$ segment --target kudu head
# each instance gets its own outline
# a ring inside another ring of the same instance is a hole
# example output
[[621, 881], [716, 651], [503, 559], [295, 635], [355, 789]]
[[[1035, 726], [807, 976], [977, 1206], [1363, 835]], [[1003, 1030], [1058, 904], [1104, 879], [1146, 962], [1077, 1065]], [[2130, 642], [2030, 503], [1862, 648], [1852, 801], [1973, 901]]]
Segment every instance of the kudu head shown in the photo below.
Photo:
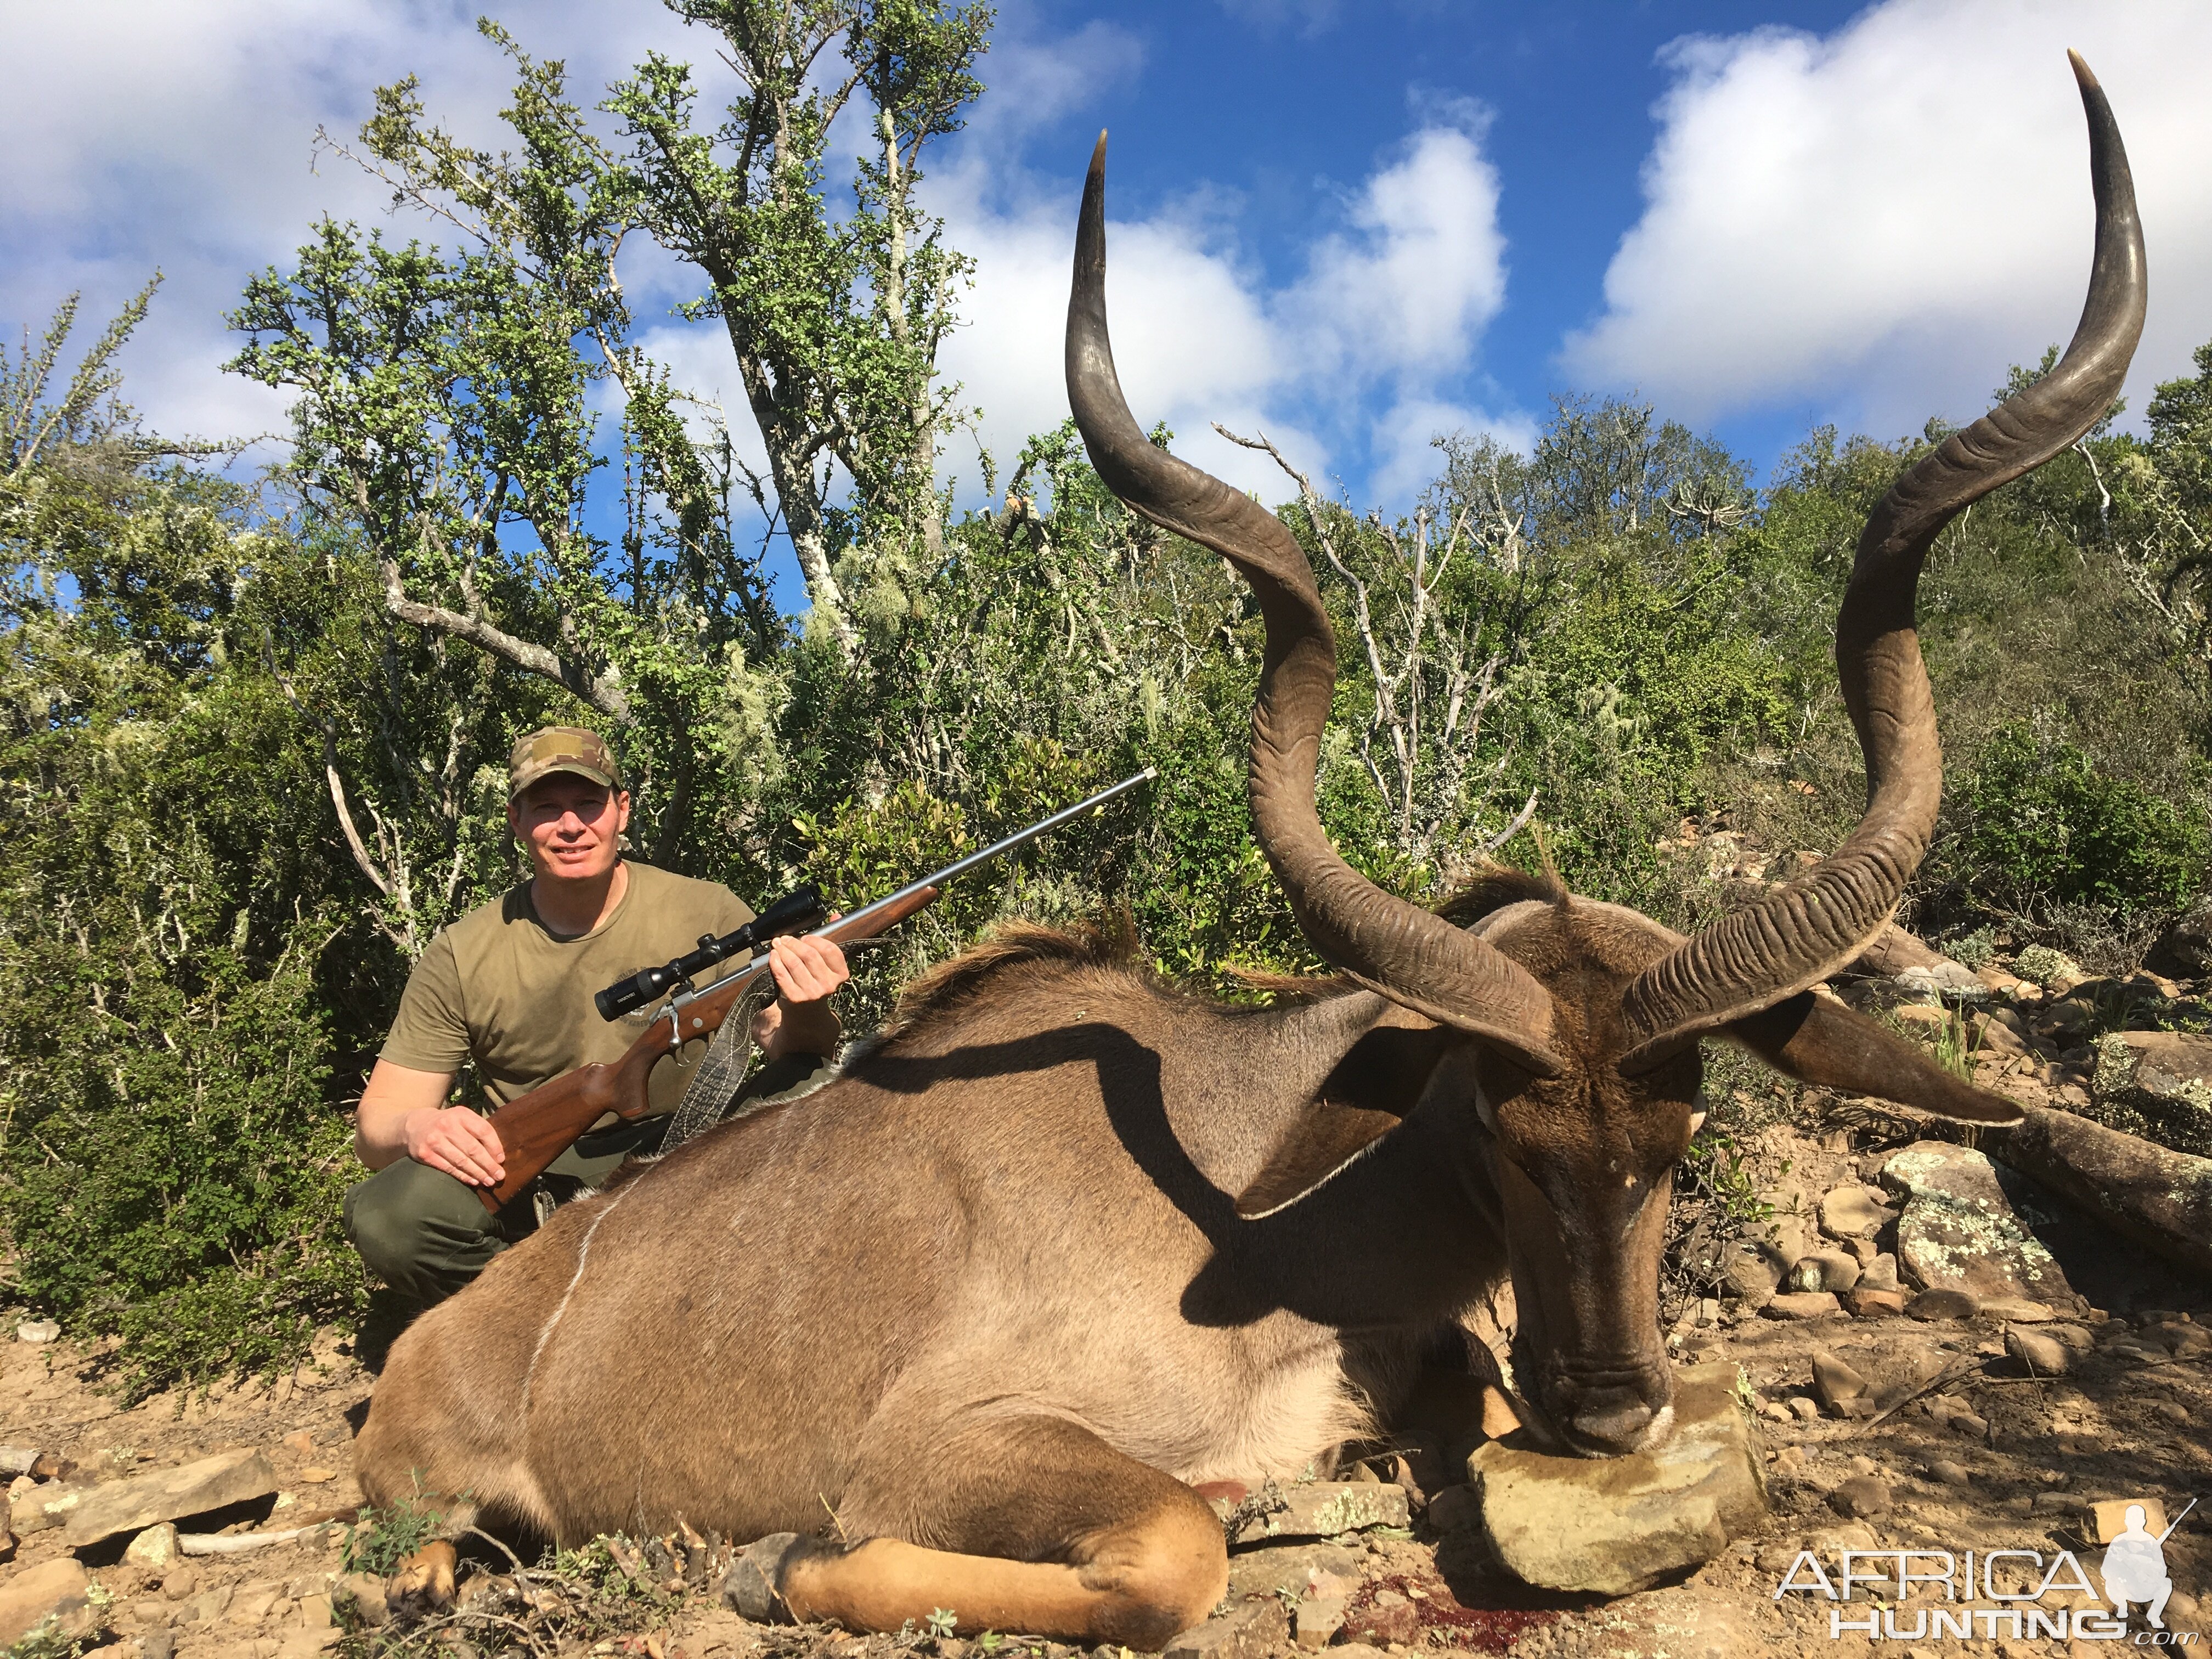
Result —
[[1328, 842], [1315, 810], [1316, 764], [1337, 669], [1333, 631], [1306, 555], [1285, 527], [1243, 494], [1149, 443], [1124, 403], [1112, 359], [1104, 304], [1103, 134], [1092, 161], [1081, 210], [1066, 344], [1067, 389], [1091, 459], [1109, 488], [1143, 516], [1230, 559], [1256, 590], [1267, 638], [1254, 720], [1249, 792], [1257, 836], [1310, 943], [1352, 979], [1467, 1036], [1457, 1075], [1474, 1096], [1467, 1120], [1503, 1204], [1519, 1316], [1515, 1368], [1553, 1435], [1583, 1455], [1617, 1455], [1663, 1438], [1671, 1421], [1669, 1376], [1656, 1317], [1656, 1286], [1673, 1169], [1696, 1129], [1703, 1038], [1737, 1042], [1788, 1074], [1967, 1123], [2010, 1124], [2020, 1115], [2006, 1101], [1956, 1081], [1877, 1024], [1810, 992], [1867, 948], [1890, 919], [1932, 837], [1942, 775], [1934, 708], [1915, 631], [1916, 583], [1934, 537], [1968, 504], [2064, 449], [2105, 412], [2119, 387], [2143, 322], [2145, 261], [2125, 154], [2104, 94], [2078, 56], [2073, 60], [2087, 115], [2097, 229], [2089, 296], [2074, 339], [2055, 369], [1912, 465], [1869, 515], [1838, 621], [1836, 654], [1844, 696], [1864, 755], [1869, 799], [1862, 823], [1829, 858], [1686, 940], [1637, 913], [1560, 894], [1507, 905], [1466, 928], [1382, 890], [1349, 866]]

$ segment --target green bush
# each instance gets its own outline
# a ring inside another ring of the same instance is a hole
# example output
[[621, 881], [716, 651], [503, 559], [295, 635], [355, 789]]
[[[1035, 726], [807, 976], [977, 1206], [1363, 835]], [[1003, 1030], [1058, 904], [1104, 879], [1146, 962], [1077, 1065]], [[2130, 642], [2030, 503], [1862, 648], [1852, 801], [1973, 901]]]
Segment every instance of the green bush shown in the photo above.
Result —
[[2094, 904], [2125, 911], [2179, 909], [2203, 885], [2209, 847], [2205, 815], [2153, 795], [2133, 781], [2104, 773], [2081, 749], [2021, 722], [1998, 730], [1955, 787], [1953, 805], [1960, 826], [1945, 860], [1954, 877], [1979, 896], [2021, 910], [2057, 904]]

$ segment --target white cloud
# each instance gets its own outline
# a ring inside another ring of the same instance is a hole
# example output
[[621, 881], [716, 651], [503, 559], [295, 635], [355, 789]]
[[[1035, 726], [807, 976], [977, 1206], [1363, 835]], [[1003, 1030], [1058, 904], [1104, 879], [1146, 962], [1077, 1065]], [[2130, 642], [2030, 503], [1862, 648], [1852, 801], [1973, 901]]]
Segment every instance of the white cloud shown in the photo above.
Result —
[[1783, 28], [1679, 42], [1669, 50], [1674, 84], [1656, 110], [1662, 131], [1645, 167], [1646, 211], [1622, 240], [1605, 278], [1606, 311], [1562, 353], [1574, 379], [1639, 388], [1695, 420], [1752, 407], [1810, 403], [1878, 431], [1914, 430], [1929, 412], [1962, 419], [1980, 412], [2008, 363], [2030, 362], [2071, 333], [2087, 280], [2093, 225], [2083, 121], [2064, 49], [2080, 49], [2109, 94], [2132, 161], [2150, 261], [2152, 308], [2128, 394], [2138, 411], [2151, 383], [2186, 369], [2189, 349], [2212, 332], [2212, 200], [2201, 182], [2212, 125], [2201, 71], [2212, 57], [2212, 9], [2190, 0], [1886, 0], [1826, 39]]
[[1335, 22], [1341, 9], [1340, 0], [1219, 0], [1224, 10], [1232, 16], [1267, 31], [1286, 29], [1308, 37], [1322, 33]]
[[[104, 0], [87, 6], [17, 3], [0, 6], [0, 60], [10, 64], [9, 97], [0, 100], [0, 153], [9, 156], [9, 188], [0, 202], [0, 315], [37, 331], [65, 294], [81, 289], [92, 334], [158, 266], [167, 276], [150, 317], [123, 357], [127, 395], [160, 430], [230, 436], [283, 427], [284, 399], [218, 369], [238, 344], [221, 322], [252, 270], [286, 259], [323, 211], [382, 226], [388, 193], [345, 161], [312, 155], [316, 126], [350, 138], [377, 84], [418, 71], [428, 109], [473, 142], [496, 142], [495, 114], [511, 83], [503, 56], [475, 34], [473, 7], [362, 0]], [[521, 33], [526, 48], [568, 58], [574, 90], [586, 105], [652, 44], [682, 49], [686, 30], [657, 6], [603, 7], [585, 0], [540, 0]], [[405, 223], [397, 234], [430, 234]]]
[[[1437, 431], [1470, 422], [1489, 430], [1498, 424], [1442, 399], [1473, 369], [1481, 332], [1503, 303], [1505, 277], [1496, 173], [1481, 153], [1479, 131], [1437, 125], [1416, 131], [1344, 203], [1345, 230], [1319, 237], [1299, 277], [1273, 290], [1244, 265], [1224, 228], [1223, 202], [1203, 189], [1139, 222], [1109, 218], [1109, 295], [1117, 362], [1125, 391], [1140, 422], [1164, 421], [1177, 433], [1177, 453], [1237, 485], [1276, 499], [1286, 484], [1268, 458], [1228, 444], [1211, 429], [1216, 421], [1249, 436], [1262, 429], [1319, 483], [1333, 462], [1370, 463], [1352, 493], [1402, 501], [1431, 474], [1408, 471], [1408, 443], [1422, 451]], [[977, 258], [976, 284], [963, 310], [973, 320], [947, 343], [944, 367], [985, 414], [981, 434], [1005, 469], [1024, 435], [1056, 426], [1067, 414], [1060, 362], [1079, 186], [1073, 181], [1017, 180], [1011, 205], [1006, 174], [970, 165], [951, 179], [940, 205], [956, 243]], [[1378, 428], [1369, 413], [1376, 396], [1392, 412]], [[1443, 423], [1408, 437], [1424, 411]]]

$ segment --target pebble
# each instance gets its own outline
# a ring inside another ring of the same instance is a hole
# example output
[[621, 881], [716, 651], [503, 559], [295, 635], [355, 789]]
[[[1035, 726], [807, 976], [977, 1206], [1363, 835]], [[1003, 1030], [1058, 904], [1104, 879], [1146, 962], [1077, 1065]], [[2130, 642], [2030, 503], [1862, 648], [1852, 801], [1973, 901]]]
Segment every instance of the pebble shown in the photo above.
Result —
[[1817, 1419], [1820, 1414], [1820, 1407], [1813, 1399], [1802, 1395], [1792, 1397], [1788, 1402], [1785, 1416], [1793, 1417], [1797, 1420], [1810, 1421]]
[[2187, 1425], [2193, 1419], [2186, 1407], [2178, 1401], [2167, 1400], [2156, 1402], [2151, 1408], [2159, 1415], [2177, 1425]]
[[1766, 1317], [1779, 1319], [1809, 1320], [1841, 1313], [1841, 1306], [1836, 1296], [1827, 1291], [1784, 1292], [1777, 1295], [1759, 1310]]
[[2005, 1352], [2037, 1375], [2059, 1376], [2070, 1370], [2072, 1352], [2067, 1346], [2039, 1332], [2013, 1326], [2003, 1337]]
[[1833, 1410], [1839, 1410], [1846, 1403], [1868, 1393], [1868, 1380], [1846, 1362], [1825, 1351], [1816, 1350], [1812, 1357], [1813, 1387], [1820, 1401]]
[[1794, 1264], [1788, 1277], [1796, 1291], [1827, 1291], [1840, 1295], [1851, 1290], [1861, 1276], [1861, 1269], [1856, 1256], [1846, 1249], [1830, 1248], [1810, 1252]]
[[1935, 1480], [1945, 1485], [1962, 1487], [1970, 1486], [1972, 1481], [1972, 1473], [1964, 1466], [1953, 1460], [1939, 1460], [1929, 1465], [1929, 1474]]
[[1892, 1506], [1893, 1498], [1889, 1487], [1873, 1474], [1856, 1474], [1841, 1483], [1827, 1496], [1830, 1507], [1850, 1519], [1869, 1519], [1883, 1514]]
[[1924, 1291], [1913, 1298], [1905, 1310], [1912, 1318], [1923, 1321], [1947, 1321], [1972, 1318], [1979, 1310], [1979, 1305], [1972, 1296], [1960, 1291], [1940, 1289]]
[[58, 1339], [61, 1331], [58, 1322], [50, 1319], [20, 1322], [15, 1329], [18, 1341], [28, 1344], [42, 1344], [50, 1343]]
[[1883, 1203], [1884, 1194], [1878, 1188], [1857, 1184], [1834, 1188], [1820, 1200], [1819, 1218], [1821, 1231], [1834, 1238], [1841, 1239], [1870, 1235], [1897, 1217], [1898, 1212]]
[[1845, 1307], [1855, 1317], [1864, 1319], [1902, 1315], [1906, 1310], [1907, 1299], [1904, 1293], [1895, 1289], [1869, 1287], [1863, 1282], [1843, 1297]]

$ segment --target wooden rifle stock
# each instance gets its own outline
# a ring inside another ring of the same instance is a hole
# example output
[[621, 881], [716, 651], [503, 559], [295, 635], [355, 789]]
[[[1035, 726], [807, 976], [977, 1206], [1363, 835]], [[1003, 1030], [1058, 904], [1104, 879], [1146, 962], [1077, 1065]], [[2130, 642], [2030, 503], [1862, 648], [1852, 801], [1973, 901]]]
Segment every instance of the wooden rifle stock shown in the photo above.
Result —
[[[678, 994], [616, 1062], [588, 1064], [530, 1091], [499, 1108], [489, 1119], [503, 1149], [503, 1178], [496, 1186], [476, 1189], [487, 1209], [495, 1212], [514, 1199], [601, 1118], [610, 1112], [630, 1121], [647, 1113], [650, 1076], [656, 1064], [684, 1042], [709, 1036], [719, 1030], [748, 986], [768, 967], [765, 951], [751, 963], [690, 994]], [[936, 886], [921, 884], [826, 925], [810, 935], [841, 943], [876, 936], [902, 921], [941, 896]], [[662, 1030], [674, 1020], [675, 1031]]]

